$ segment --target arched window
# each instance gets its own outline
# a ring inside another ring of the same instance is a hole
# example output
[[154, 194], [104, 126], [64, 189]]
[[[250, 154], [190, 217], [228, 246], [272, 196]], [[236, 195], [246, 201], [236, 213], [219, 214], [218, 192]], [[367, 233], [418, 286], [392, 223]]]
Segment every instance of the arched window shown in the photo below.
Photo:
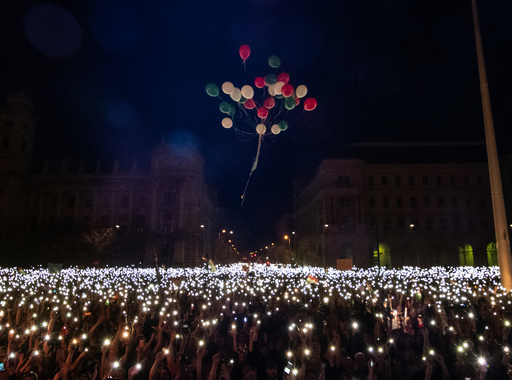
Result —
[[490, 243], [489, 243], [487, 247], [487, 251], [488, 265], [491, 266], [498, 266], [498, 257], [497, 252], [496, 243], [492, 242]]
[[391, 259], [390, 248], [387, 244], [381, 243], [379, 245], [379, 249], [377, 252], [377, 248], [378, 247], [374, 246], [374, 264], [375, 266], [379, 265], [379, 255], [380, 257], [380, 266], [382, 267], [391, 268]]
[[145, 216], [141, 215], [140, 214], [137, 218], [136, 225], [136, 229], [137, 233], [141, 233], [145, 232], [146, 224], [146, 220]]
[[467, 244], [466, 243], [463, 247], [459, 247], [459, 265], [462, 266], [474, 266], [474, 262], [473, 249], [471, 245]]

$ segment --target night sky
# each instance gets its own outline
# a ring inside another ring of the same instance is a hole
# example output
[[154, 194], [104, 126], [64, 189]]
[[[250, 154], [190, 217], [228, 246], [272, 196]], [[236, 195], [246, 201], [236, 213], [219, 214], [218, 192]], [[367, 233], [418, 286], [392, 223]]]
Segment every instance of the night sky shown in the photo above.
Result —
[[[275, 234], [275, 223], [284, 213], [292, 211], [292, 179], [310, 175], [324, 157], [333, 156], [344, 145], [355, 142], [410, 141], [484, 141], [484, 131], [470, 0], [345, 0], [312, 2], [267, 0], [238, 1], [100, 0], [43, 2], [16, 0], [0, 1], [0, 98], [21, 91], [32, 97], [39, 119], [36, 136], [36, 157], [100, 158], [144, 161], [163, 136], [170, 142], [195, 143], [205, 159], [207, 180], [218, 189], [219, 199], [231, 219], [228, 227], [239, 237], [242, 249], [256, 249], [279, 239]], [[220, 100], [206, 95], [205, 84], [229, 81], [239, 88], [260, 76], [284, 71], [290, 75], [290, 83], [307, 85], [308, 95], [317, 99], [317, 109], [306, 113], [301, 105], [285, 114], [290, 127], [278, 135], [264, 136], [257, 168], [251, 178], [243, 207], [239, 205], [258, 146], [254, 126], [240, 119], [234, 122], [239, 132], [221, 127]], [[500, 0], [479, 1], [480, 18], [496, 135], [501, 155], [509, 153], [512, 107], [512, 2]], [[244, 65], [239, 55], [239, 46], [249, 44], [252, 52]], [[266, 61], [271, 54], [280, 57], [282, 67], [273, 70]]]

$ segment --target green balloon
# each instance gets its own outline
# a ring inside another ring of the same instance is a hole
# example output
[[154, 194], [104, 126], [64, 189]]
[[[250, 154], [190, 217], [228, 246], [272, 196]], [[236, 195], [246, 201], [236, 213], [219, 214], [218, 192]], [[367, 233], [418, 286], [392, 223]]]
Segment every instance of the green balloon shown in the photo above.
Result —
[[239, 103], [244, 104], [247, 100], [245, 97], [241, 96], [239, 102]]
[[213, 97], [217, 97], [219, 94], [219, 90], [218, 86], [213, 83], [208, 83], [205, 88], [207, 94]]
[[284, 103], [285, 108], [288, 110], [293, 110], [291, 109], [295, 108], [295, 100], [292, 96], [285, 98]]
[[288, 123], [287, 122], [283, 120], [278, 123], [278, 126], [281, 131], [285, 131], [288, 127]]
[[274, 96], [276, 97], [274, 98], [281, 99], [284, 97], [282, 94], [278, 94]]
[[221, 112], [228, 114], [231, 110], [231, 105], [228, 103], [224, 101], [220, 103], [219, 108]]
[[271, 55], [268, 59], [268, 61], [269, 65], [273, 68], [279, 68], [281, 64], [280, 60], [277, 56], [273, 55]]
[[265, 75], [264, 81], [265, 79], [265, 85], [269, 86], [277, 83], [277, 78], [274, 74], [270, 74], [266, 76]]

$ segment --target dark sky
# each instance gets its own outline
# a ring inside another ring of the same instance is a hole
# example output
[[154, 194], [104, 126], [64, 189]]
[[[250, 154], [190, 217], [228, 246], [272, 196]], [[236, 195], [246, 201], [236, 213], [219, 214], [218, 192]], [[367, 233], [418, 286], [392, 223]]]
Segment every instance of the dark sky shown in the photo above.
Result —
[[[470, 0], [363, 0], [311, 1], [261, 0], [243, 1], [99, 0], [42, 2], [18, 0], [0, 1], [0, 97], [4, 99], [9, 92], [23, 91], [32, 97], [40, 119], [36, 137], [36, 156], [102, 159], [145, 157], [164, 135], [170, 141], [194, 141], [205, 158], [207, 179], [219, 189], [219, 199], [232, 219], [229, 228], [239, 232], [247, 250], [275, 241], [274, 228], [278, 216], [291, 211], [292, 179], [312, 173], [322, 158], [333, 154], [350, 142], [484, 140], [484, 133]], [[238, 87], [253, 83], [254, 77], [286, 71], [294, 87], [302, 83], [319, 103], [315, 111], [304, 112], [301, 104], [285, 116], [291, 127], [276, 136], [264, 136], [258, 167], [251, 177], [243, 207], [239, 203], [258, 147], [254, 126], [239, 119], [234, 122], [240, 133], [221, 127], [220, 100], [206, 95], [205, 84], [229, 81]], [[501, 152], [508, 152], [512, 107], [512, 1], [490, 0], [478, 2], [495, 127]], [[253, 50], [244, 67], [238, 51], [243, 43]], [[276, 71], [266, 63], [269, 55], [277, 55], [283, 64]]]

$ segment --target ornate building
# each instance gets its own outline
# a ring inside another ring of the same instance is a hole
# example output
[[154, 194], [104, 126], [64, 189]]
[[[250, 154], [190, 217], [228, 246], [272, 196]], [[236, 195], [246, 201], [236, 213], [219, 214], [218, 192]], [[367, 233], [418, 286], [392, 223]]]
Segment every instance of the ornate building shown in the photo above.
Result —
[[[36, 119], [30, 99], [18, 95], [9, 97], [0, 113], [0, 250], [3, 261], [15, 265], [28, 257], [27, 262], [63, 261], [88, 264], [108, 256], [113, 263], [154, 265], [155, 261], [172, 266], [191, 266], [200, 265], [204, 256], [208, 256], [212, 250], [213, 225], [218, 213], [215, 197], [208, 189], [203, 176], [203, 159], [194, 147], [181, 147], [162, 141], [152, 152], [149, 168], [138, 167], [136, 160], [128, 167], [121, 166], [117, 160], [105, 171], [100, 161], [91, 169], [82, 162], [75, 165], [67, 161], [37, 163], [32, 161]], [[88, 245], [84, 238], [96, 234], [96, 240], [90, 238]], [[34, 251], [43, 257], [30, 257]]]
[[355, 144], [344, 147], [341, 157], [324, 160], [318, 168], [315, 176], [302, 187], [296, 186], [294, 202], [298, 252], [310, 263], [325, 266], [336, 266], [336, 259], [352, 259], [356, 267], [367, 267], [379, 264], [390, 267], [448, 265], [497, 265], [490, 187], [485, 145], [481, 143], [414, 143], [382, 144]]

